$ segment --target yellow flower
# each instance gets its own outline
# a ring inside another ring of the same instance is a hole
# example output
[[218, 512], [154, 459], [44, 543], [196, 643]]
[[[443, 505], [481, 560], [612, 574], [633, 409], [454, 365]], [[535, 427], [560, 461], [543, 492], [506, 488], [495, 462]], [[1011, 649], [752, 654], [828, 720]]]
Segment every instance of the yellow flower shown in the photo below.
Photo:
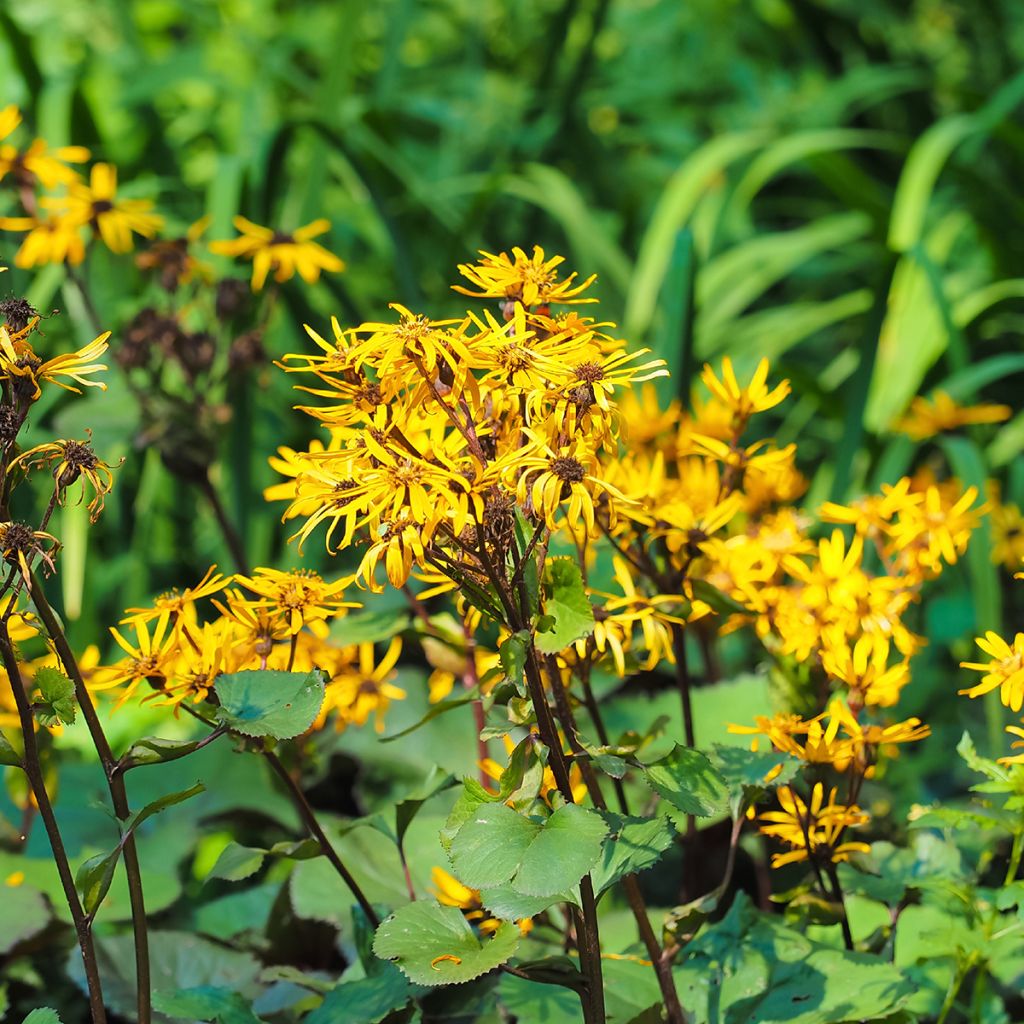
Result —
[[236, 216], [232, 222], [241, 235], [236, 239], [210, 242], [210, 252], [233, 257], [253, 260], [252, 291], [261, 290], [271, 270], [275, 270], [275, 280], [280, 283], [290, 279], [297, 273], [309, 284], [318, 281], [322, 271], [341, 272], [346, 268], [344, 262], [312, 239], [329, 230], [331, 222], [321, 218], [288, 234], [258, 225], [241, 216]]
[[470, 320], [431, 320], [425, 316], [414, 313], [400, 303], [391, 303], [389, 307], [399, 314], [398, 323], [366, 322], [356, 328], [356, 334], [365, 335], [352, 350], [354, 365], [357, 369], [368, 363], [376, 371], [378, 382], [391, 393], [408, 384], [432, 381], [442, 391], [461, 391], [471, 366], [477, 362], [464, 335]]
[[50, 215], [44, 218], [34, 217], [0, 217], [0, 229], [15, 232], [27, 232], [26, 236], [15, 255], [14, 262], [16, 266], [26, 269], [52, 263], [78, 265], [85, 259], [85, 247], [80, 224], [71, 218]]
[[117, 170], [110, 164], [98, 163], [92, 166], [89, 185], [72, 181], [66, 196], [42, 198], [41, 204], [44, 208], [53, 210], [71, 222], [82, 226], [89, 225], [111, 251], [117, 253], [130, 252], [133, 246], [132, 233], [151, 238], [163, 224], [163, 218], [151, 212], [153, 205], [152, 200], [118, 199], [117, 194]]
[[1024, 561], [1024, 518], [1019, 507], [1012, 503], [1003, 503], [996, 499], [991, 502], [990, 520], [992, 536], [992, 561], [1011, 571], [1019, 569]]
[[557, 267], [564, 262], [564, 257], [556, 255], [546, 260], [543, 248], [534, 245], [532, 258], [519, 247], [513, 247], [511, 258], [504, 252], [495, 255], [481, 250], [482, 259], [475, 264], [460, 264], [457, 269], [468, 281], [480, 290], [474, 291], [460, 285], [453, 286], [453, 290], [470, 297], [503, 299], [509, 302], [520, 302], [527, 307], [557, 303], [561, 304], [595, 302], [594, 298], [579, 297], [596, 280], [596, 275], [592, 275], [581, 283], [576, 283], [577, 274], [573, 271], [565, 280], [559, 281]]
[[1008, 405], [982, 404], [971, 406], [961, 406], [946, 392], [939, 390], [934, 392], [931, 401], [920, 396], [914, 398], [908, 414], [896, 423], [895, 429], [918, 441], [933, 437], [945, 431], [953, 430], [966, 425], [1002, 422], [1011, 416], [1012, 410]]
[[722, 379], [717, 378], [710, 364], [705, 364], [701, 379], [716, 398], [732, 410], [734, 421], [737, 427], [744, 425], [751, 415], [770, 409], [782, 402], [790, 392], [789, 381], [783, 381], [770, 391], [766, 383], [769, 367], [767, 358], [762, 359], [749, 383], [744, 388], [739, 385], [730, 359], [726, 357], [722, 362]]
[[174, 633], [168, 633], [169, 613], [163, 613], [156, 619], [151, 634], [149, 623], [134, 619], [132, 625], [135, 635], [135, 644], [125, 638], [119, 630], [111, 626], [110, 632], [118, 646], [124, 651], [127, 657], [117, 664], [97, 670], [94, 677], [99, 690], [127, 684], [117, 703], [121, 705], [132, 696], [142, 683], [146, 682], [156, 691], [162, 690], [166, 684], [168, 671], [171, 667], [176, 645]]
[[924, 492], [922, 502], [905, 507], [891, 529], [893, 544], [900, 568], [907, 574], [920, 573], [926, 576], [937, 575], [941, 570], [943, 561], [953, 565], [964, 552], [985, 506], [973, 507], [978, 495], [976, 487], [969, 487], [958, 499], [950, 501], [942, 488], [930, 485]]
[[332, 710], [337, 710], [336, 728], [340, 730], [351, 724], [361, 726], [365, 724], [371, 714], [375, 715], [375, 731], [381, 733], [384, 729], [384, 716], [391, 701], [405, 699], [406, 693], [392, 682], [396, 675], [393, 670], [401, 652], [402, 638], [395, 635], [384, 655], [376, 662], [373, 643], [360, 643], [357, 648], [357, 660], [349, 666], [341, 669], [329, 683], [319, 721], [323, 722]]
[[[32, 188], [37, 180], [45, 189], [52, 189], [61, 184], [68, 184], [77, 180], [77, 171], [65, 165], [69, 163], [82, 163], [89, 158], [89, 151], [82, 146], [66, 146], [50, 150], [45, 141], [37, 137], [24, 151], [7, 142], [0, 145], [0, 178], [12, 173], [19, 186]], [[0, 111], [0, 140], [5, 140], [23, 120], [17, 106], [10, 105]]]
[[128, 608], [122, 624], [130, 623], [135, 621], [150, 622], [166, 615], [170, 616], [172, 622], [176, 627], [181, 619], [193, 611], [196, 602], [219, 592], [229, 584], [230, 579], [216, 572], [217, 566], [213, 565], [207, 571], [198, 584], [180, 591], [176, 588], [161, 594], [150, 608]]
[[837, 644], [829, 644], [822, 650], [822, 665], [828, 675], [846, 684], [855, 698], [865, 704], [887, 707], [896, 705], [901, 689], [910, 682], [909, 663], [904, 661], [888, 667], [886, 657], [877, 657], [878, 649], [872, 644], [859, 641], [851, 649], [845, 640]]
[[585, 438], [579, 437], [555, 447], [533, 431], [523, 430], [533, 444], [507, 455], [504, 469], [510, 486], [515, 485], [519, 502], [525, 506], [528, 501], [535, 515], [543, 516], [550, 529], [557, 529], [556, 516], [566, 501], [565, 519], [575, 530], [582, 521], [591, 536], [595, 535], [596, 503], [603, 498], [609, 524], [613, 527], [616, 519], [615, 502], [631, 502], [618, 489], [598, 475], [599, 467], [594, 451]]
[[87, 378], [107, 368], [105, 364], [95, 362], [106, 350], [110, 332], [105, 332], [77, 352], [62, 354], [45, 361], [38, 356], [28, 342], [11, 336], [5, 327], [0, 327], [0, 378], [9, 380], [16, 395], [34, 403], [42, 394], [38, 382], [44, 380], [75, 393], [80, 393], [78, 388], [59, 379], [67, 378], [83, 386], [106, 388], [104, 383]]
[[887, 534], [894, 517], [920, 504], [924, 500], [921, 492], [911, 491], [912, 481], [909, 477], [904, 477], [894, 485], [882, 484], [882, 495], [869, 495], [857, 500], [846, 506], [831, 502], [824, 503], [819, 510], [819, 515], [823, 522], [853, 525], [858, 533], [870, 536]]
[[844, 806], [836, 803], [836, 788], [830, 791], [826, 804], [823, 785], [819, 782], [814, 785], [809, 805], [790, 787], [780, 787], [777, 794], [781, 810], [762, 813], [758, 818], [761, 833], [779, 840], [793, 848], [788, 853], [772, 855], [772, 867], [777, 868], [811, 859], [817, 862], [836, 863], [847, 860], [853, 852], [870, 852], [870, 847], [864, 842], [841, 842], [846, 828], [865, 824], [869, 817], [855, 805]]
[[1024, 633], [1017, 633], [1011, 645], [993, 631], [987, 631], [983, 638], [976, 638], [976, 643], [992, 660], [985, 663], [961, 662], [959, 666], [984, 673], [981, 682], [973, 687], [957, 691], [962, 695], [976, 697], [999, 688], [1001, 703], [1018, 713], [1024, 705]]
[[327, 621], [352, 608], [361, 607], [358, 603], [344, 600], [343, 595], [349, 580], [345, 578], [329, 584], [315, 571], [301, 569], [285, 572], [270, 568], [256, 568], [251, 577], [237, 575], [234, 580], [256, 595], [258, 604], [271, 611], [280, 613], [287, 622], [290, 633], [294, 634], [306, 627], [321, 638], [328, 633]]

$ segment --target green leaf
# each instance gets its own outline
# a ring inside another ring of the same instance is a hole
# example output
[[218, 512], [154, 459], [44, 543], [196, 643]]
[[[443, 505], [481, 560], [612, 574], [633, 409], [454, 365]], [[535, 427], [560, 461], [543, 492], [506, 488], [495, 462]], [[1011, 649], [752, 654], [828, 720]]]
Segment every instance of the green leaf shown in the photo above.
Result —
[[2, 732], [0, 732], [0, 766], [22, 767], [22, 762], [17, 752], [6, 738]]
[[221, 852], [217, 860], [207, 876], [206, 882], [216, 878], [231, 881], [240, 881], [252, 876], [259, 870], [265, 860], [266, 850], [247, 847], [231, 841]]
[[380, 972], [358, 980], [340, 984], [326, 994], [323, 1003], [303, 1020], [303, 1024], [377, 1024], [394, 1011], [402, 1009], [413, 995], [421, 991], [417, 986], [413, 986], [400, 970], [389, 963], [382, 963]]
[[542, 826], [499, 802], [481, 807], [461, 828], [451, 844], [450, 855], [456, 875], [462, 883], [476, 889], [493, 889], [510, 882], [517, 892], [530, 896], [548, 896], [560, 893], [576, 885], [599, 859], [607, 826], [598, 813], [570, 804], [561, 806]]
[[643, 776], [652, 789], [678, 809], [689, 815], [706, 817], [725, 812], [728, 806], [727, 793], [724, 780], [707, 756], [697, 750], [677, 745], [666, 757], [653, 764], [643, 767]]
[[76, 712], [75, 689], [74, 683], [58, 670], [50, 667], [39, 668], [35, 674], [33, 699], [35, 716], [42, 725], [50, 727], [60, 724], [69, 725], [74, 724]]
[[31, 1011], [24, 1019], [23, 1024], [61, 1024], [61, 1019], [57, 1011], [51, 1008], [38, 1008]]
[[112, 851], [96, 855], [83, 862], [76, 873], [75, 884], [81, 896], [83, 907], [87, 915], [95, 914], [111, 886], [117, 864], [122, 848], [120, 844]]
[[748, 610], [744, 605], [727, 595], [716, 587], [703, 579], [695, 578], [689, 582], [690, 587], [694, 598], [703, 602], [708, 605], [716, 612], [721, 615], [742, 614], [748, 614]]
[[203, 738], [182, 741], [165, 739], [157, 737], [147, 737], [133, 743], [121, 760], [124, 770], [134, 767], [168, 762], [182, 758], [195, 751], [203, 741]]
[[517, 871], [522, 859], [543, 827], [502, 803], [491, 803], [478, 809], [463, 825], [453, 839], [449, 852], [456, 875], [463, 884], [475, 889], [493, 888], [508, 882]]
[[548, 896], [562, 891], [576, 885], [599, 860], [602, 853], [602, 843], [608, 831], [606, 823], [597, 812], [572, 804], [565, 804], [557, 809], [547, 821], [526, 852], [513, 880], [515, 888], [525, 895]]
[[523, 685], [525, 665], [530, 643], [530, 635], [528, 631], [522, 630], [507, 637], [499, 647], [498, 652], [501, 665], [506, 677], [518, 686]]
[[[710, 755], [711, 761], [728, 788], [733, 816], [739, 814], [745, 806], [757, 800], [759, 794], [776, 786], [788, 784], [802, 767], [802, 761], [790, 755], [772, 751], [754, 751], [741, 747], [723, 744], [714, 744]], [[768, 782], [764, 779], [771, 772], [776, 772]]]
[[125, 833], [133, 832], [146, 820], [170, 807], [181, 803], [205, 791], [206, 787], [203, 783], [199, 782], [185, 790], [167, 794], [148, 804], [125, 820], [122, 827]]
[[406, 628], [410, 621], [408, 615], [399, 610], [380, 610], [348, 614], [333, 621], [331, 625], [331, 639], [340, 645], [347, 646], [367, 642], [378, 642], [392, 637]]
[[514, 924], [503, 922], [491, 937], [480, 941], [458, 908], [429, 903], [421, 900], [402, 907], [383, 922], [377, 930], [373, 946], [375, 954], [382, 959], [393, 961], [412, 982], [428, 986], [456, 984], [472, 980], [506, 962], [515, 953], [521, 935]]
[[262, 1024], [262, 1020], [253, 1011], [248, 1001], [240, 995], [228, 989], [212, 986], [200, 986], [171, 992], [157, 990], [153, 994], [153, 1007], [159, 1012], [175, 1018], [184, 1018], [199, 1021], [213, 1021], [219, 1024]]
[[595, 893], [599, 895], [610, 888], [625, 875], [639, 873], [653, 866], [674, 843], [677, 831], [667, 817], [661, 816], [650, 818], [629, 817], [609, 812], [601, 812], [612, 834], [604, 841], [602, 861], [594, 868], [592, 875]]
[[579, 567], [573, 559], [566, 557], [557, 557], [549, 560], [545, 568], [544, 579], [544, 612], [555, 621], [550, 631], [535, 634], [534, 642], [538, 651], [548, 654], [558, 653], [576, 641], [590, 635], [594, 628], [594, 617], [593, 608], [588, 598]]
[[926, 129], [913, 146], [904, 165], [893, 202], [888, 239], [889, 247], [898, 252], [906, 252], [921, 239], [926, 215], [936, 181], [943, 166], [957, 146], [981, 128], [979, 120], [971, 115], [957, 114], [938, 121]]
[[578, 894], [570, 891], [544, 896], [527, 896], [509, 885], [480, 891], [481, 904], [494, 916], [504, 921], [515, 921], [533, 917], [556, 904], [566, 902], [578, 905], [579, 901]]
[[36, 889], [26, 885], [0, 885], [0, 905], [2, 909], [3, 927], [0, 931], [0, 956], [6, 955], [17, 945], [42, 931], [50, 921], [52, 915], [45, 897]]
[[304, 733], [314, 722], [324, 700], [324, 678], [322, 672], [298, 673], [270, 670], [248, 670], [220, 676], [214, 686], [220, 705], [217, 710], [218, 719], [233, 731], [252, 737], [270, 736], [279, 739], [289, 739]]

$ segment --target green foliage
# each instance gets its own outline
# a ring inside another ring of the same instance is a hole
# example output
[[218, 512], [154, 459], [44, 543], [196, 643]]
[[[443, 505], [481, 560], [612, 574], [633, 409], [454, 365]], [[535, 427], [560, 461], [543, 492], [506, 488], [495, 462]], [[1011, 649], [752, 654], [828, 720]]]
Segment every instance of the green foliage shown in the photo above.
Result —
[[546, 563], [542, 582], [543, 604], [547, 628], [541, 632], [539, 627], [534, 641], [538, 651], [548, 654], [558, 653], [576, 641], [590, 635], [594, 627], [594, 612], [585, 590], [580, 569], [574, 560], [567, 558], [554, 558]]
[[490, 938], [479, 939], [457, 908], [419, 901], [401, 908], [383, 922], [377, 932], [373, 945], [374, 953], [383, 959], [394, 961], [411, 982], [427, 986], [459, 984], [480, 976], [507, 961], [514, 953], [519, 941], [519, 929], [513, 924], [503, 922]]
[[252, 737], [272, 737], [276, 739], [289, 739], [302, 733], [312, 725], [324, 701], [324, 676], [317, 670], [307, 673], [266, 670], [253, 670], [218, 676], [215, 688], [219, 699], [218, 720], [233, 731]]
[[725, 782], [708, 757], [700, 751], [676, 744], [668, 755], [656, 762], [643, 766], [643, 778], [652, 789], [685, 814], [707, 817], [724, 812], [728, 805]]
[[576, 885], [600, 857], [607, 826], [598, 813], [571, 804], [563, 805], [541, 824], [502, 804], [481, 805], [455, 834], [449, 851], [456, 876], [465, 884], [475, 889], [492, 889], [510, 882], [514, 890], [526, 896], [552, 896]]
[[0, 935], [0, 955], [8, 954], [21, 943], [31, 938], [45, 928], [50, 921], [52, 916], [46, 900], [42, 893], [28, 885], [4, 886], [0, 891], [6, 923]]
[[45, 667], [36, 671], [33, 681], [35, 689], [33, 710], [38, 721], [45, 726], [52, 726], [60, 724], [71, 725], [75, 722], [76, 707], [74, 683], [57, 669]]

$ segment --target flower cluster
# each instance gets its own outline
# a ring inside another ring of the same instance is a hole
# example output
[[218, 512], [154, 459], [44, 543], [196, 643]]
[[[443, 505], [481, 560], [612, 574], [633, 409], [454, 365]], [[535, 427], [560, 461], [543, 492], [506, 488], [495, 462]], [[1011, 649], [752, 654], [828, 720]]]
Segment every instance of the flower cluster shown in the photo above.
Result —
[[161, 594], [150, 607], [128, 609], [120, 627], [110, 631], [123, 656], [119, 661], [95, 667], [89, 683], [93, 689], [117, 689], [120, 704], [141, 690], [142, 699], [187, 709], [206, 700], [219, 676], [253, 668], [305, 672], [320, 668], [329, 678], [325, 701], [314, 727], [319, 729], [330, 720], [339, 732], [350, 725], [364, 725], [372, 715], [380, 732], [389, 703], [406, 695], [394, 682], [394, 668], [401, 650], [401, 638], [394, 638], [384, 653], [378, 655], [372, 643], [345, 644], [333, 625], [359, 604], [346, 599], [347, 579], [330, 583], [309, 570], [283, 571], [259, 567], [250, 575], [223, 576], [213, 566], [194, 587]]
[[[51, 147], [40, 137], [20, 146], [11, 141], [22, 124], [22, 114], [12, 104], [0, 111], [0, 182], [14, 190], [23, 212], [18, 216], [0, 217], [0, 229], [25, 235], [14, 261], [18, 267], [29, 268], [47, 264], [79, 265], [84, 261], [89, 243], [96, 239], [112, 252], [121, 254], [133, 251], [135, 236], [153, 240], [165, 227], [165, 218], [154, 211], [153, 199], [128, 197], [119, 189], [117, 168], [108, 163], [94, 163], [85, 178], [77, 167], [90, 159], [90, 152], [82, 146]], [[253, 261], [252, 290], [259, 291], [272, 271], [277, 282], [287, 281], [297, 273], [307, 282], [316, 282], [322, 271], [341, 272], [345, 263], [311, 239], [328, 231], [330, 224], [322, 219], [289, 233], [258, 225], [240, 216], [234, 219], [239, 238], [210, 243], [210, 252]], [[206, 217], [192, 226], [182, 237], [159, 239], [136, 259], [140, 268], [158, 271], [169, 291], [197, 277], [209, 276], [208, 266], [190, 253], [209, 224]]]

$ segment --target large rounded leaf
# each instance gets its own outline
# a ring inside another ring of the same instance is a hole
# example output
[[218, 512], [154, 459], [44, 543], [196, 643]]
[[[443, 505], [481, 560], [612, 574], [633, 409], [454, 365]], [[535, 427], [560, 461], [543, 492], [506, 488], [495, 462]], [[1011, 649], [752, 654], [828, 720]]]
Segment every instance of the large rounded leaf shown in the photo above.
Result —
[[309, 673], [297, 673], [274, 670], [249, 670], [220, 676], [214, 686], [219, 702], [218, 719], [233, 731], [252, 737], [270, 736], [279, 739], [288, 739], [299, 735], [309, 729], [320, 710], [324, 697], [324, 682], [322, 674], [316, 670]]
[[373, 946], [374, 953], [382, 959], [393, 961], [413, 983], [431, 986], [454, 984], [469, 981], [505, 963], [514, 953], [520, 938], [519, 930], [514, 924], [502, 923], [492, 937], [481, 940], [473, 931], [458, 908], [418, 901], [402, 907], [384, 921], [377, 930]]

